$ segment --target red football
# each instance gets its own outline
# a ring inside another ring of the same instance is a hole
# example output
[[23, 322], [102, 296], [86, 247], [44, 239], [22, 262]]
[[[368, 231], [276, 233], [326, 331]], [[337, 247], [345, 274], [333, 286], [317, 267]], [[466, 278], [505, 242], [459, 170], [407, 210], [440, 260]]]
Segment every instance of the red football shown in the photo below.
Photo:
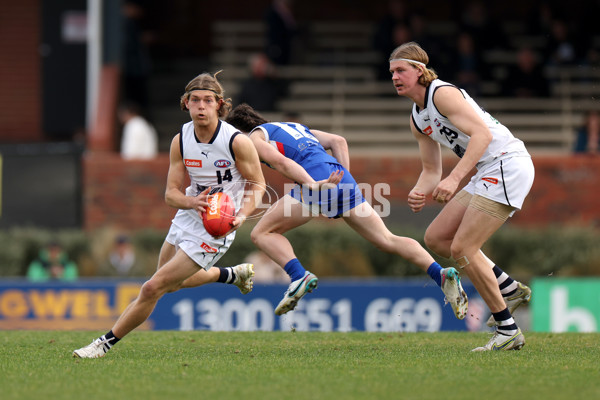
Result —
[[209, 204], [202, 216], [204, 227], [208, 233], [215, 237], [219, 237], [224, 235], [232, 229], [231, 223], [234, 221], [235, 215], [235, 206], [231, 197], [227, 194], [223, 192], [219, 192], [208, 196], [208, 202]]

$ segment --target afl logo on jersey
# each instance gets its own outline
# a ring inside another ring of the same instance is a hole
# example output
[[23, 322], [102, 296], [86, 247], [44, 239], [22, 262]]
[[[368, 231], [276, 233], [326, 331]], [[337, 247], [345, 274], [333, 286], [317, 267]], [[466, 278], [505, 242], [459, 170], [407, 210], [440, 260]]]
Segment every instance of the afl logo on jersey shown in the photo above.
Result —
[[197, 167], [201, 168], [202, 166], [202, 160], [185, 159], [184, 163], [186, 167]]
[[224, 159], [221, 159], [214, 162], [214, 166], [218, 168], [226, 168], [230, 166], [231, 166], [231, 162], [228, 160]]

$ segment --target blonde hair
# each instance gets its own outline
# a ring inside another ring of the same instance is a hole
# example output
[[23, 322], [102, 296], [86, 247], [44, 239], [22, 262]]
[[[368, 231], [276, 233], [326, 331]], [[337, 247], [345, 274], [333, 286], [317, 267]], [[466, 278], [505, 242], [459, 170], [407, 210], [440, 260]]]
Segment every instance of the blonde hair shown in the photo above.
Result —
[[403, 59], [411, 64], [413, 67], [422, 69], [423, 73], [419, 78], [418, 83], [426, 87], [434, 80], [438, 78], [438, 76], [435, 70], [426, 66], [429, 62], [429, 57], [425, 50], [423, 50], [417, 42], [408, 42], [399, 46], [394, 50], [392, 52], [389, 61], [396, 59]]
[[231, 98], [224, 98], [225, 92], [217, 77], [223, 70], [219, 70], [213, 76], [206, 72], [197, 76], [186, 85], [185, 92], [180, 99], [180, 106], [183, 111], [189, 111], [184, 101], [189, 100], [191, 92], [195, 90], [208, 90], [214, 93], [216, 99], [221, 105], [218, 111], [219, 118], [223, 118], [226, 117], [232, 108], [232, 102]]

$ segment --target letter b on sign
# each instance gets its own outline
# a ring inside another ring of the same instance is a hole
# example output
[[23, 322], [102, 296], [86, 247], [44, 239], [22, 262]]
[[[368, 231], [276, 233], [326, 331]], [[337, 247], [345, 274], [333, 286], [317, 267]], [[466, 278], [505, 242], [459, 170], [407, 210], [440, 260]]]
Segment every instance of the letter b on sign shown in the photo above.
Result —
[[600, 321], [600, 279], [564, 279], [541, 278], [532, 281], [532, 329], [539, 332], [597, 332]]

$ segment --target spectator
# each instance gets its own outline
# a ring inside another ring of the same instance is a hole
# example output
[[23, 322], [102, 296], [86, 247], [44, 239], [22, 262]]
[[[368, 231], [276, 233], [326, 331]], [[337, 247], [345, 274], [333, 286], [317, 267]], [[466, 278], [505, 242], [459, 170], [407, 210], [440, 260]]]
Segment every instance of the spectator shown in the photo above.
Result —
[[118, 117], [123, 126], [123, 134], [121, 144], [121, 157], [127, 160], [138, 159], [152, 159], [158, 154], [158, 139], [156, 131], [150, 123], [141, 116], [140, 110], [137, 104], [127, 102], [120, 106], [118, 112]]
[[552, 65], [573, 65], [577, 60], [577, 54], [576, 49], [573, 43], [572, 36], [568, 26], [566, 22], [558, 19], [552, 22], [551, 33], [546, 49], [546, 61]]
[[574, 153], [581, 154], [598, 155], [600, 148], [600, 113], [596, 110], [590, 110], [585, 114], [584, 123], [577, 131], [574, 146]]
[[240, 92], [238, 99], [238, 104], [245, 103], [252, 104], [257, 110], [264, 111], [273, 111], [276, 107], [276, 102], [285, 94], [285, 86], [284, 81], [277, 79], [275, 75], [275, 67], [264, 53], [260, 53], [250, 57], [250, 64], [251, 76], [242, 82]]
[[29, 266], [27, 272], [27, 277], [30, 281], [37, 282], [42, 282], [51, 280], [70, 281], [75, 281], [78, 277], [78, 270], [76, 264], [69, 259], [67, 254], [63, 250], [61, 245], [55, 241], [50, 241], [40, 252], [38, 258], [32, 261]]
[[456, 47], [458, 57], [457, 58], [455, 63], [454, 80], [457, 86], [466, 90], [476, 96], [480, 94], [481, 73], [480, 72], [482, 64], [479, 54], [475, 50], [474, 40], [468, 32], [463, 32], [458, 35]]
[[[407, 14], [406, 5], [404, 0], [389, 0], [387, 4], [387, 9], [385, 15], [377, 22], [372, 40], [374, 50], [378, 51], [381, 55], [381, 59], [385, 59], [395, 47], [399, 45], [397, 37], [408, 33], [401, 30], [403, 29], [408, 30], [407, 26], [409, 22]], [[387, 81], [390, 77], [389, 70], [389, 64], [387, 61], [381, 63], [378, 67], [378, 79]], [[411, 40], [406, 37], [401, 40]], [[404, 28], [397, 28], [401, 26]]]
[[535, 53], [529, 48], [521, 48], [517, 54], [517, 63], [509, 68], [507, 75], [502, 85], [502, 95], [509, 97], [518, 97], [522, 98], [539, 97], [547, 97], [550, 93], [548, 80], [545, 78], [542, 64], [538, 60]]
[[[409, 27], [411, 32], [412, 38], [411, 40], [416, 42], [424, 48], [432, 49], [430, 53], [434, 55], [431, 61], [437, 63], [436, 71], [440, 71], [445, 72], [454, 65], [454, 60], [449, 52], [449, 46], [443, 40], [429, 33], [427, 29], [431, 22], [428, 21], [422, 12], [414, 12], [410, 14]], [[384, 67], [388, 73], [385, 79], [389, 79], [389, 64]], [[386, 53], [388, 56], [394, 49], [390, 49], [390, 53]], [[397, 46], [403, 43], [397, 43]]]
[[554, 18], [558, 12], [552, 8], [554, 8], [547, 0], [538, 0], [535, 2], [530, 2], [524, 5], [527, 9], [525, 19], [525, 24], [528, 34], [533, 35], [538, 35], [549, 36]]
[[266, 33], [266, 45], [265, 52], [268, 58], [276, 65], [287, 65], [292, 63], [294, 54], [295, 44], [299, 33], [296, 19], [293, 13], [292, 5], [294, 0], [273, 0], [265, 13]]
[[507, 42], [506, 37], [500, 22], [496, 20], [494, 16], [488, 13], [488, 5], [480, 0], [474, 0], [469, 3], [460, 17], [460, 31], [469, 33], [474, 42], [475, 50], [478, 54], [487, 50], [501, 48], [505, 48]]
[[124, 235], [118, 235], [115, 240], [113, 247], [110, 252], [107, 260], [100, 268], [99, 275], [108, 276], [130, 277], [137, 276], [145, 276], [145, 272], [142, 265], [137, 260], [135, 250], [128, 236]]

